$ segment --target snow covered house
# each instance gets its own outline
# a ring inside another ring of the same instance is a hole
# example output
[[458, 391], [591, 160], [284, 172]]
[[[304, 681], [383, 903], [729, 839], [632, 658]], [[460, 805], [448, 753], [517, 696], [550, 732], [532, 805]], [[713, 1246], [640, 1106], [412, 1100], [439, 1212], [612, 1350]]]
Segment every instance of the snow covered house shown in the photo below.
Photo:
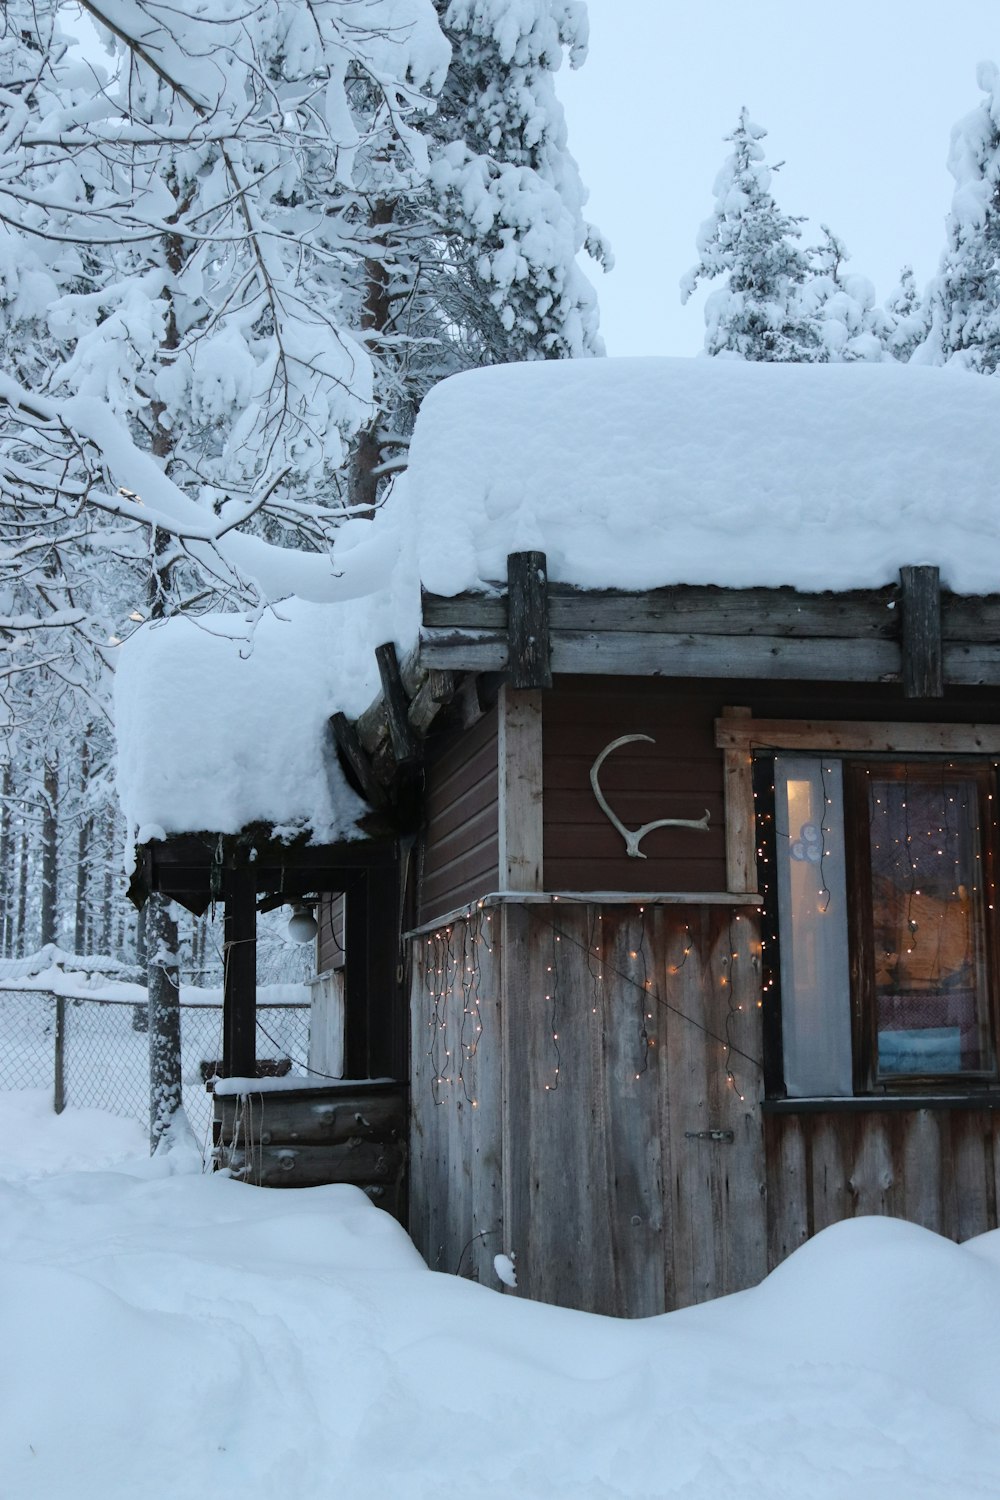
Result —
[[[405, 481], [352, 550], [391, 534], [397, 549], [382, 592], [350, 606], [289, 605], [259, 627], [239, 708], [232, 685], [232, 648], [183, 623], [134, 643], [123, 674], [122, 793], [143, 853], [143, 881], [192, 902], [224, 896], [236, 954], [251, 939], [254, 905], [307, 899], [320, 914], [319, 972], [342, 946], [344, 985], [329, 980], [348, 1078], [391, 1078], [408, 1093], [409, 1229], [431, 1265], [495, 1283], [494, 1256], [513, 1257], [519, 1294], [615, 1314], [646, 1315], [748, 1286], [826, 1223], [867, 1212], [907, 1217], [960, 1240], [996, 1225], [1000, 1172], [1000, 991], [995, 903], [1000, 712], [1000, 387], [976, 376], [926, 369], [643, 360], [545, 363], [465, 374], [434, 389], [421, 412]], [[150, 753], [143, 685], [173, 671], [197, 688], [208, 721], [167, 754]], [[314, 1123], [277, 1151], [279, 1181], [314, 1181], [338, 1089], [309, 1103]], [[253, 967], [227, 984], [227, 1072], [253, 1076]], [[205, 656], [219, 655], [218, 691], [205, 694]], [[267, 1143], [260, 1131], [253, 1159], [266, 1178]]]

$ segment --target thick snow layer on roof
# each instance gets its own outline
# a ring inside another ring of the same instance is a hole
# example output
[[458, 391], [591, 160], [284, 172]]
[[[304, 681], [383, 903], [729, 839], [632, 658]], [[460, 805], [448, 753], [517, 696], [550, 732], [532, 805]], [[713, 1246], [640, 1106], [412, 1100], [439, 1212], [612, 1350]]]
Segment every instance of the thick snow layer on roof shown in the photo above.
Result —
[[426, 588], [447, 595], [505, 577], [508, 552], [536, 548], [547, 553], [549, 578], [586, 587], [647, 588], [678, 583], [840, 589], [893, 583], [903, 564], [937, 563], [946, 586], [965, 594], [1000, 590], [1000, 383], [964, 372], [893, 365], [773, 365], [712, 359], [642, 359], [531, 363], [460, 374], [435, 387], [424, 401], [413, 440], [405, 490], [418, 527], [420, 576]]
[[248, 641], [246, 624], [238, 616], [182, 617], [141, 628], [121, 649], [116, 677], [116, 720], [119, 794], [126, 817], [140, 843], [177, 832], [204, 831], [234, 833], [254, 822], [267, 822], [286, 835], [305, 833], [321, 844], [358, 836], [354, 821], [367, 809], [343, 778], [331, 740], [328, 718], [339, 708], [356, 715], [370, 702], [379, 685], [373, 646], [393, 636], [394, 606], [384, 595], [331, 607], [287, 599], [259, 621]]
[[[353, 520], [338, 538], [331, 569], [343, 599], [326, 605], [287, 599], [257, 625], [250, 645], [236, 615], [144, 627], [122, 648], [117, 687], [120, 794], [127, 817], [142, 839], [183, 831], [234, 832], [257, 820], [325, 842], [352, 836], [362, 805], [344, 782], [330, 747], [328, 720], [334, 709], [357, 715], [379, 689], [373, 648], [390, 638], [404, 651], [417, 639], [420, 586], [448, 595], [503, 579], [511, 550], [542, 549], [552, 579], [585, 587], [641, 589], [678, 583], [842, 589], [890, 584], [903, 564], [937, 563], [947, 588], [968, 593], [1000, 591], [1000, 382], [964, 372], [896, 365], [779, 366], [705, 359], [629, 359], [533, 363], [480, 370], [445, 380], [426, 397], [413, 437], [410, 468], [374, 521]], [[288, 553], [282, 584], [309, 593], [318, 558]]]

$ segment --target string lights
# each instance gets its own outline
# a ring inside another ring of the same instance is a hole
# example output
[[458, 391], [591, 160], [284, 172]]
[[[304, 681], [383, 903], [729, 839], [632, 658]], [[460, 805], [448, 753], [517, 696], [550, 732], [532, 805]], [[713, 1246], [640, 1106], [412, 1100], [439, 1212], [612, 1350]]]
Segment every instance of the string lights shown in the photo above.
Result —
[[[546, 926], [549, 940], [543, 950], [531, 941], [552, 1060], [537, 1081], [544, 1093], [556, 1092], [564, 1081], [565, 1029], [580, 1022], [577, 1000], [567, 1013], [566, 997], [582, 993], [572, 987], [572, 955], [565, 952], [566, 944], [585, 962], [590, 984], [589, 1009], [599, 1027], [618, 1010], [624, 997], [635, 996], [637, 1050], [629, 1076], [637, 1084], [648, 1071], [657, 1041], [653, 1026], [658, 1013], [669, 1014], [719, 1046], [725, 1080], [742, 1102], [747, 1098], [732, 1064], [737, 1057], [760, 1070], [760, 1061], [739, 1045], [741, 1021], [753, 1003], [735, 968], [747, 924], [739, 914], [729, 916], [727, 952], [721, 957], [720, 987], [727, 998], [724, 1020], [714, 1028], [677, 1003], [670, 993], [696, 947], [689, 922], [673, 924], [653, 942], [650, 925], [655, 913], [644, 902], [628, 907], [626, 920], [616, 923], [612, 937], [598, 902], [588, 902], [584, 926], [578, 933], [570, 916], [553, 921], [553, 906], [525, 905], [532, 927]], [[493, 954], [492, 917], [482, 901], [425, 937], [423, 966], [430, 1086], [435, 1105], [460, 1095], [473, 1110], [478, 1108], [476, 1060], [484, 1033], [484, 961]], [[697, 976], [684, 989], [697, 988]]]

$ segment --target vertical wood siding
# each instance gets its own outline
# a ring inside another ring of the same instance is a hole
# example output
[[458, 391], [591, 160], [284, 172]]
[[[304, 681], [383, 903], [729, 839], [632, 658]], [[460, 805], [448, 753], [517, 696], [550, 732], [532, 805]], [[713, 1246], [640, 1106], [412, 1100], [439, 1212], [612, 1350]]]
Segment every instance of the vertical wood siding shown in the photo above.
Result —
[[497, 712], [495, 706], [466, 732], [429, 745], [425, 775], [426, 823], [418, 904], [418, 925], [467, 904], [498, 887], [498, 789]]
[[[644, 1317], [751, 1286], [814, 1233], [843, 1219], [869, 1213], [904, 1217], [960, 1241], [996, 1226], [1000, 1188], [1000, 1113], [959, 1109], [762, 1115], [759, 919], [748, 909], [555, 903], [487, 909], [414, 943], [410, 1230], [431, 1267], [474, 1277], [498, 1289], [492, 1259], [500, 1250], [515, 1254], [519, 1296], [615, 1315]], [[732, 1132], [732, 1142], [704, 1137], [711, 1130]]]
[[[627, 1317], [648, 1315], [751, 1285], [766, 1271], [763, 1141], [759, 1115], [759, 1027], [756, 931], [749, 913], [720, 909], [508, 905], [489, 914], [490, 951], [479, 949], [475, 1007], [455, 977], [468, 972], [466, 922], [437, 938], [417, 940], [413, 1002], [414, 1065], [411, 1229], [429, 1264], [496, 1284], [491, 1261], [499, 1249], [515, 1253], [520, 1295]], [[485, 1019], [474, 1055], [460, 1039], [472, 1011]], [[732, 1144], [698, 1138], [709, 1129], [732, 1130]]]
[[844, 1219], [872, 1213], [904, 1218], [958, 1241], [997, 1227], [998, 1181], [1000, 1174], [1000, 1113], [956, 1108], [842, 1114], [806, 1113], [767, 1117], [765, 1124], [769, 1193], [768, 1258], [772, 1268], [817, 1231]]
[[492, 1286], [492, 1258], [505, 1247], [502, 1230], [501, 1183], [502, 1094], [499, 914], [495, 911], [478, 913], [446, 930], [414, 940], [411, 1010], [411, 1146], [410, 1233], [432, 1269], [470, 1276]]

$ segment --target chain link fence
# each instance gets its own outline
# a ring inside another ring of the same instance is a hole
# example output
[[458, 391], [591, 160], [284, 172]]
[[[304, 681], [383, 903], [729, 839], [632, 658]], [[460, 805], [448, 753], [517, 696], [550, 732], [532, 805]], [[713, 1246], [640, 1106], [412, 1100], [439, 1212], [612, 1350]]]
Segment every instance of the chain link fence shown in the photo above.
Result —
[[[63, 996], [40, 989], [0, 988], [0, 1091], [51, 1087], [54, 1107], [92, 1107], [149, 1124], [148, 1013], [145, 1001], [84, 996]], [[196, 1138], [203, 1144], [208, 1140], [213, 1103], [205, 1085], [222, 1064], [222, 1005], [181, 1002], [181, 1045], [184, 1106]], [[259, 1005], [257, 1049], [263, 1071], [306, 1075], [309, 1046], [309, 1004], [278, 1002]]]

